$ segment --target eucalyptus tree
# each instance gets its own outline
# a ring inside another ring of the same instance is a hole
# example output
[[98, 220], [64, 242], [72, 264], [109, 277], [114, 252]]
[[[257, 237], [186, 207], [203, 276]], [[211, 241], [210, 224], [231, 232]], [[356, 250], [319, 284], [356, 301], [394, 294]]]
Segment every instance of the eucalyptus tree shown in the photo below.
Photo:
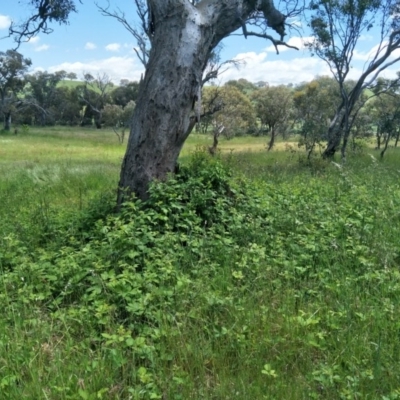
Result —
[[13, 112], [18, 108], [20, 101], [17, 96], [19, 92], [21, 92], [25, 84], [24, 76], [31, 65], [31, 61], [16, 51], [12, 50], [8, 50], [5, 52], [0, 52], [0, 111], [3, 116], [5, 130], [10, 130], [11, 126], [11, 120]]
[[87, 110], [89, 115], [94, 117], [94, 122], [97, 129], [101, 128], [103, 110], [105, 105], [108, 103], [113, 83], [107, 74], [99, 75], [95, 77], [88, 73], [84, 74], [84, 83], [79, 88], [80, 94], [79, 96], [81, 100], [86, 106], [85, 111]]
[[129, 102], [134, 101], [134, 103], [137, 99], [139, 86], [139, 82], [125, 80], [121, 80], [119, 86], [115, 86], [117, 87], [111, 91], [111, 96], [113, 103], [122, 107], [125, 107]]
[[230, 140], [235, 136], [242, 135], [254, 130], [256, 123], [256, 115], [252, 104], [249, 98], [236, 87], [227, 84], [222, 87], [210, 86], [204, 88], [202, 98], [202, 107], [200, 121], [204, 121], [207, 127], [212, 127], [211, 131], [213, 136], [213, 144], [210, 150], [211, 154], [215, 154], [218, 144], [218, 140], [221, 135]]
[[34, 110], [37, 122], [41, 125], [45, 125], [50, 122], [54, 123], [55, 119], [55, 107], [56, 99], [59, 95], [57, 86], [62, 80], [66, 78], [67, 74], [65, 71], [58, 71], [54, 73], [49, 73], [44, 71], [39, 71], [26, 77], [27, 84], [24, 91], [25, 97], [24, 102], [29, 102]]
[[340, 100], [340, 94], [334, 78], [323, 76], [304, 84], [298, 85], [293, 92], [293, 100], [294, 116], [296, 123], [297, 130], [301, 136], [299, 145], [304, 147], [307, 153], [308, 160], [317, 147], [321, 147], [323, 142], [326, 141], [326, 131], [335, 113], [336, 106]]
[[80, 96], [80, 92], [79, 87], [71, 87], [61, 86], [57, 87], [54, 95], [54, 99], [53, 106], [51, 110], [52, 117], [55, 123], [62, 125], [74, 126], [79, 125], [82, 121], [82, 110], [83, 106], [79, 96]]
[[[166, 179], [167, 175], [175, 170], [179, 154], [193, 124], [192, 112], [196, 103], [200, 103], [203, 74], [211, 54], [221, 41], [235, 31], [241, 29], [245, 37], [255, 36], [271, 40], [275, 46], [284, 45], [285, 25], [287, 17], [294, 14], [288, 8], [298, 6], [299, 0], [289, 0], [281, 4], [288, 7], [281, 11], [276, 8], [274, 0], [233, 0], [229, 1], [213, 0], [135, 0], [136, 8], [142, 15], [142, 28], [152, 48], [146, 55], [146, 70], [139, 89], [137, 104], [135, 108], [129, 140], [120, 175], [118, 204], [122, 203], [126, 196], [133, 192], [142, 199], [146, 199], [150, 181], [154, 179]], [[10, 35], [16, 35], [17, 41], [48, 29], [50, 21], [67, 22], [69, 13], [75, 11], [75, 2], [71, 0], [28, 0], [36, 8], [37, 13], [19, 26], [11, 25]], [[280, 36], [276, 39], [269, 33], [272, 28]]]
[[259, 118], [262, 127], [267, 127], [270, 134], [270, 140], [266, 150], [270, 151], [273, 147], [275, 142], [276, 136], [280, 133], [284, 134], [288, 130], [291, 114], [293, 101], [292, 90], [282, 85], [278, 86], [266, 86], [254, 91], [250, 97], [253, 101], [257, 117]]
[[[313, 13], [309, 23], [314, 37], [313, 41], [309, 42], [308, 46], [312, 52], [327, 63], [339, 87], [341, 98], [327, 131], [328, 143], [323, 154], [326, 157], [332, 157], [341, 145], [341, 156], [345, 157], [347, 142], [356, 113], [351, 114], [362, 92], [376, 80], [380, 73], [391, 65], [400, 60], [400, 55], [394, 51], [400, 48], [400, 4], [398, 0], [314, 0], [309, 4]], [[361, 74], [353, 87], [346, 87], [345, 82], [352, 67], [356, 47], [361, 36], [372, 30], [377, 43], [374, 51], [369, 57]]]
[[396, 146], [399, 139], [400, 131], [400, 96], [395, 89], [381, 94], [375, 98], [373, 102], [371, 102], [370, 113], [373, 122], [376, 127], [377, 150], [380, 150], [380, 157], [383, 158], [391, 140], [394, 139]]
[[106, 104], [103, 110], [103, 116], [104, 126], [111, 127], [116, 135], [120, 144], [123, 144], [125, 138], [126, 130], [130, 128], [132, 117], [133, 112], [135, 107], [135, 102], [132, 100], [124, 106], [119, 105], [115, 104]]
[[243, 78], [241, 78], [237, 80], [229, 80], [226, 84], [226, 85], [231, 86], [233, 86], [240, 90], [240, 91], [246, 95], [249, 95], [259, 88], [258, 87], [257, 85]]

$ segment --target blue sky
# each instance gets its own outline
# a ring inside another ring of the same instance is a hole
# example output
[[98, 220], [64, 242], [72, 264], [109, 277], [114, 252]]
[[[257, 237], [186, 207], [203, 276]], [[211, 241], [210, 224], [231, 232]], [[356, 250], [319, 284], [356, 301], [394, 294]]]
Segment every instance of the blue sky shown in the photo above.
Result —
[[[101, 16], [93, 0], [84, 0], [82, 5], [77, 0], [78, 13], [71, 15], [69, 25], [52, 25], [54, 32], [49, 35], [41, 34], [28, 43], [24, 43], [18, 50], [33, 61], [32, 71], [41, 70], [52, 72], [63, 70], [76, 73], [79, 77], [88, 72], [94, 75], [106, 73], [117, 84], [121, 79], [138, 80], [144, 69], [133, 51], [136, 44], [133, 37], [115, 19]], [[278, 56], [271, 43], [262, 39], [233, 36], [226, 39], [223, 44], [222, 59], [240, 59], [245, 63], [238, 69], [232, 67], [220, 77], [220, 83], [233, 79], [245, 78], [253, 82], [266, 81], [271, 84], [298, 83], [311, 80], [318, 75], [329, 75], [329, 70], [325, 63], [315, 57], [311, 57], [307, 50], [302, 49], [298, 51], [281, 47]], [[3, 0], [0, 12], [0, 37], [6, 36], [10, 19], [17, 21], [27, 16], [29, 11], [23, 1]], [[354, 78], [359, 75], [370, 50], [376, 44], [373, 34], [363, 37], [357, 50], [356, 59], [350, 77]], [[112, 9], [118, 7], [125, 12], [127, 20], [134, 24], [136, 13], [132, 0], [112, 0]], [[302, 40], [295, 31], [291, 36], [286, 37], [290, 44], [302, 47]], [[0, 43], [0, 50], [4, 51], [13, 47], [13, 42], [9, 39], [2, 39]], [[385, 74], [389, 77], [395, 76], [396, 65]], [[97, 0], [101, 6], [107, 6], [107, 0]], [[302, 35], [307, 37], [306, 31]]]

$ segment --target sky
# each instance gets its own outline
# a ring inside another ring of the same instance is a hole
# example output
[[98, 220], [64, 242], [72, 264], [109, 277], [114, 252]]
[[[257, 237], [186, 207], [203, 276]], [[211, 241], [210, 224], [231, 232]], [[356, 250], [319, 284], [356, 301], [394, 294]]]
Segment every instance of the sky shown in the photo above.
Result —
[[[83, 0], [81, 5], [77, 0], [78, 13], [71, 14], [68, 25], [51, 24], [54, 31], [50, 35], [40, 34], [28, 42], [21, 45], [18, 51], [32, 60], [32, 67], [30, 72], [41, 71], [53, 72], [63, 70], [76, 73], [79, 79], [83, 74], [90, 73], [95, 76], [106, 74], [117, 84], [123, 79], [139, 80], [144, 70], [133, 49], [136, 45], [134, 38], [115, 18], [101, 16], [93, 0]], [[303, 44], [308, 32], [303, 32], [301, 38], [295, 30], [284, 39], [290, 44], [299, 47], [299, 51], [280, 46], [280, 51], [277, 55], [274, 46], [267, 40], [253, 37], [231, 36], [224, 40], [221, 55], [222, 60], [236, 59], [242, 61], [239, 68], [231, 67], [218, 78], [217, 85], [232, 79], [244, 78], [252, 82], [264, 81], [272, 85], [308, 82], [317, 76], [330, 75], [328, 66], [321, 60], [316, 57], [312, 57]], [[0, 52], [16, 47], [11, 39], [5, 37], [11, 20], [18, 22], [30, 14], [25, 0], [2, 0], [0, 11], [0, 39]], [[355, 61], [349, 77], [358, 78], [371, 51], [376, 44], [373, 33], [369, 33], [361, 38], [354, 56]], [[136, 13], [132, 0], [112, 0], [110, 9], [120, 9], [125, 12], [127, 20], [134, 25]], [[395, 65], [384, 73], [384, 77], [394, 77], [400, 65]], [[99, 5], [107, 7], [107, 0], [97, 0]]]

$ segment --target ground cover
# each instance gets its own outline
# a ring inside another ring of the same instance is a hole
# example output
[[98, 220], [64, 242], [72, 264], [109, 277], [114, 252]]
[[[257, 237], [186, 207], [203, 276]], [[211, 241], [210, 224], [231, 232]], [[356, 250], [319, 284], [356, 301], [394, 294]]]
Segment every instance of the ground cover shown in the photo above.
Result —
[[111, 132], [59, 129], [42, 131], [32, 130], [21, 136], [0, 135], [0, 392], [8, 399], [358, 399], [400, 399], [400, 325], [398, 320], [400, 301], [400, 158], [397, 149], [392, 149], [381, 163], [371, 148], [350, 157], [344, 166], [314, 159], [309, 162], [293, 143], [280, 144], [281, 149], [270, 153], [261, 150], [264, 138], [238, 138], [223, 144], [222, 157], [212, 159], [200, 148], [209, 144], [210, 138], [193, 135], [183, 153], [181, 173], [169, 182], [153, 184], [150, 201], [146, 204], [132, 200], [118, 216], [112, 212], [123, 149]]

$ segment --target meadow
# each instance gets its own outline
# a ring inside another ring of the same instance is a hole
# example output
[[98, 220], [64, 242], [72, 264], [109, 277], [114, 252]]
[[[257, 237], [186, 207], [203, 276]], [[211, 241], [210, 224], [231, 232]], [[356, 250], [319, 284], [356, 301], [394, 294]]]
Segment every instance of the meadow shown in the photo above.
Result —
[[369, 399], [400, 400], [400, 151], [391, 148], [383, 159], [366, 143], [342, 165], [316, 158], [309, 161], [294, 141], [280, 142], [272, 152], [265, 152], [266, 138], [241, 137], [221, 142], [221, 155], [211, 158], [203, 148], [212, 142], [211, 136], [191, 135], [182, 153], [180, 173], [165, 183], [154, 182], [148, 202], [144, 203], [132, 198], [118, 215], [113, 212], [120, 167], [125, 148], [111, 131], [64, 128], [28, 129], [17, 135], [0, 133], [0, 399], [90, 399], [241, 399]]

